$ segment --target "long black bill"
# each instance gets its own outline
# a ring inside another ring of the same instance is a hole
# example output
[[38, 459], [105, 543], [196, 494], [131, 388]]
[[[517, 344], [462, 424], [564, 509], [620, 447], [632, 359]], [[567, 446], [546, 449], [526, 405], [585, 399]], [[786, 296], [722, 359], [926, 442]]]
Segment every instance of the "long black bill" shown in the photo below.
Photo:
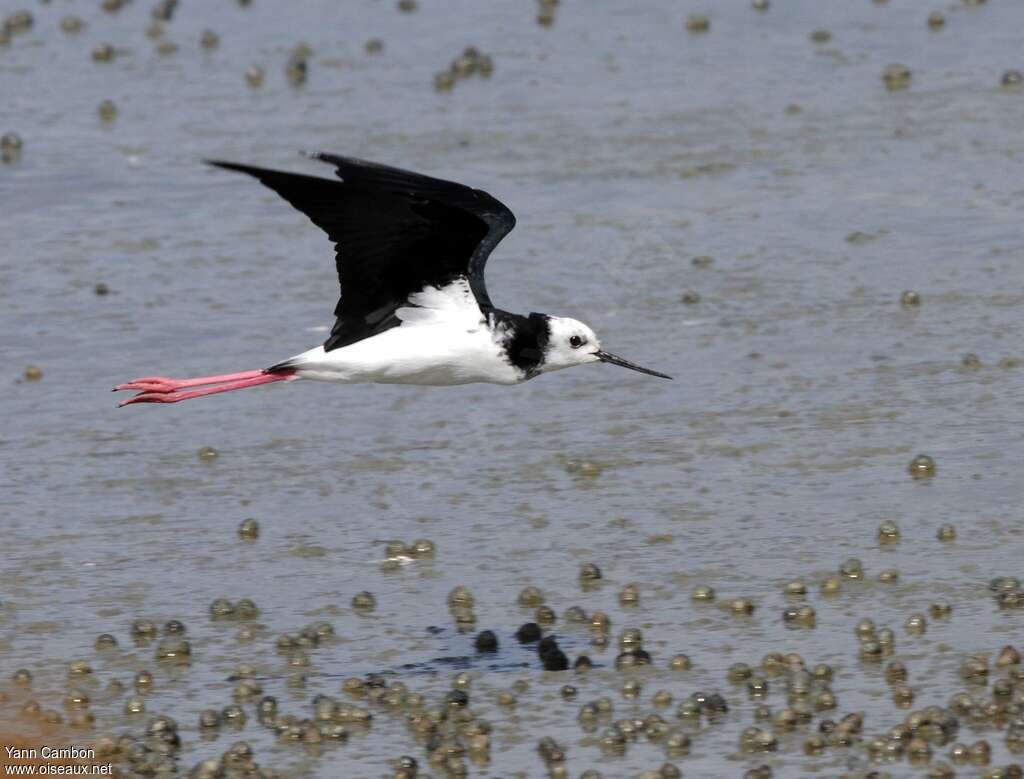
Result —
[[597, 351], [596, 356], [603, 362], [627, 368], [642, 373], [653, 376], [671, 380], [672, 377], [656, 371], [639, 366], [613, 354], [603, 351]]

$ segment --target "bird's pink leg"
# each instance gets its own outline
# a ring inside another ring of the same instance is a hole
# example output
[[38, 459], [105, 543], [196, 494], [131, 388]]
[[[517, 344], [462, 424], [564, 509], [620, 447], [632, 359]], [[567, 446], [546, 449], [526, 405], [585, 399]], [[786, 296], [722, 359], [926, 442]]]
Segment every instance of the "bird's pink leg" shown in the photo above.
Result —
[[124, 390], [137, 390], [150, 393], [167, 393], [186, 388], [243, 380], [258, 377], [265, 374], [260, 370], [254, 370], [234, 373], [182, 379], [174, 379], [156, 376], [139, 378], [115, 387], [113, 391]]
[[119, 407], [137, 403], [174, 403], [184, 400], [236, 390], [281, 381], [288, 381], [297, 378], [293, 373], [265, 373], [260, 371], [246, 373], [257, 375], [237, 380], [224, 382], [194, 390], [186, 391], [144, 391], [120, 403]]

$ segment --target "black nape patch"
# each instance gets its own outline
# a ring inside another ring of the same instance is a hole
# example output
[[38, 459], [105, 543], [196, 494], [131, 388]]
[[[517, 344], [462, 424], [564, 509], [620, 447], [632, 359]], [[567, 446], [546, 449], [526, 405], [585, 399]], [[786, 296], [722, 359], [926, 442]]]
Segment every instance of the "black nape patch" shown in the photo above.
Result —
[[539, 374], [550, 338], [549, 318], [546, 314], [532, 313], [527, 317], [495, 309], [493, 313], [493, 322], [496, 327], [504, 327], [505, 337], [501, 345], [510, 364], [523, 373], [526, 379], [532, 378]]

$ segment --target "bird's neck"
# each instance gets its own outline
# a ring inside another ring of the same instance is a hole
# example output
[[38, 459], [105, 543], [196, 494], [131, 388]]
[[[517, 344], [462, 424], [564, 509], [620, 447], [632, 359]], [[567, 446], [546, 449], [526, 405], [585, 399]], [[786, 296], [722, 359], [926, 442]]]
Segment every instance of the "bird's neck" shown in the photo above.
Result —
[[535, 313], [525, 316], [495, 309], [490, 315], [490, 323], [497, 343], [501, 347], [508, 362], [523, 374], [524, 379], [532, 378], [541, 372], [550, 337], [550, 319], [546, 314]]

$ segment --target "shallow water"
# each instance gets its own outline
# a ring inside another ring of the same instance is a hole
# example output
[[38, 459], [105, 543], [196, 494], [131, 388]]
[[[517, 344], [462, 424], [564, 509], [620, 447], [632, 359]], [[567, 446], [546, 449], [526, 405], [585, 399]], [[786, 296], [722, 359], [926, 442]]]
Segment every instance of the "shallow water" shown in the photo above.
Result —
[[[472, 633], [457, 634], [446, 607], [447, 592], [462, 583], [474, 591], [478, 629], [495, 629], [503, 645], [497, 659], [472, 659], [471, 707], [493, 723], [491, 765], [471, 775], [541, 775], [536, 740], [550, 734], [568, 750], [570, 776], [596, 766], [608, 777], [629, 776], [664, 763], [663, 749], [642, 739], [621, 758], [606, 759], [575, 722], [580, 703], [611, 695], [617, 718], [648, 713], [654, 690], [723, 692], [733, 706], [726, 723], [701, 729], [681, 767], [687, 776], [731, 777], [766, 761], [783, 777], [861, 770], [867, 758], [857, 749], [804, 758], [793, 735], [777, 755], [741, 756], [736, 743], [754, 705], [724, 678], [727, 666], [780, 649], [835, 666], [839, 714], [863, 709], [866, 734], [882, 734], [903, 719], [879, 670], [858, 663], [854, 624], [865, 616], [893, 629], [920, 706], [948, 702], [963, 655], [1021, 642], [1024, 612], [999, 612], [985, 586], [992, 575], [1022, 575], [1020, 306], [1024, 299], [1021, 166], [1024, 92], [998, 86], [1004, 69], [1019, 67], [1024, 5], [994, 0], [975, 9], [950, 4], [944, 30], [927, 29], [928, 4], [792, 1], [758, 14], [745, 3], [562, 3], [552, 29], [538, 27], [533, 4], [428, 3], [406, 15], [389, 3], [302, 3], [184, 3], [164, 35], [181, 49], [160, 57], [147, 37], [149, 2], [105, 15], [92, 3], [32, 4], [35, 28], [0, 49], [0, 130], [23, 136], [23, 159], [0, 170], [6, 240], [0, 249], [0, 322], [4, 351], [0, 680], [22, 666], [34, 670], [36, 698], [58, 709], [68, 660], [89, 659], [102, 683], [150, 667], [157, 677], [146, 716], [164, 711], [181, 723], [183, 769], [249, 739], [260, 764], [293, 775], [379, 777], [400, 753], [426, 757], [398, 717], [379, 712], [370, 730], [317, 758], [250, 721], [241, 734], [198, 741], [197, 712], [230, 704], [234, 666], [253, 661], [285, 712], [310, 716], [313, 694], [339, 695], [342, 678], [388, 669], [436, 702], [456, 670], [433, 659], [472, 656]], [[303, 216], [253, 181], [203, 167], [202, 157], [222, 158], [329, 175], [295, 149], [332, 150], [457, 179], [487, 190], [514, 209], [520, 224], [493, 256], [488, 282], [498, 306], [581, 317], [612, 351], [678, 377], [672, 384], [603, 366], [552, 374], [518, 387], [274, 386], [176, 406], [116, 408], [110, 386], [139, 375], [198, 375], [266, 366], [319, 342], [337, 293], [329, 243]], [[611, 614], [611, 648], [590, 648], [588, 632], [559, 622], [554, 629], [570, 657], [587, 652], [599, 667], [589, 674], [545, 674], [511, 633], [533, 613], [515, 605], [519, 589], [536, 584], [560, 616], [571, 604]], [[183, 619], [194, 647], [191, 668], [171, 673], [127, 635], [134, 618]], [[306, 690], [291, 692], [273, 638], [324, 618], [340, 638], [312, 651]], [[623, 627], [641, 627], [654, 661], [637, 704], [619, 696], [614, 644]], [[206, 609], [215, 597], [254, 599], [267, 632], [250, 645], [236, 642], [237, 623], [210, 622]], [[496, 72], [436, 94], [432, 75], [470, 44], [494, 57]], [[806, 577], [818, 627], [791, 631], [782, 622], [784, 582]], [[437, 544], [436, 558], [382, 572], [383, 541], [427, 537]], [[697, 583], [755, 600], [757, 612], [744, 620], [688, 598]], [[849, 556], [863, 559], [868, 577], [825, 599], [817, 585]], [[901, 625], [938, 597], [953, 603], [953, 616], [914, 638]], [[301, 39], [313, 46], [308, 84], [296, 90], [283, 79], [287, 53]], [[142, 728], [147, 716], [125, 721], [120, 699], [94, 703], [100, 733]], [[887, 92], [880, 76], [890, 61], [912, 68], [910, 90]], [[494, 702], [517, 678], [532, 684], [512, 715]], [[963, 729], [959, 740], [991, 739], [996, 764], [1010, 761], [999, 732]], [[936, 458], [936, 477], [913, 481], [906, 465], [920, 451]], [[603, 568], [605, 586], [583, 593], [576, 575], [585, 560]], [[358, 590], [374, 592], [378, 610], [358, 617], [348, 604]], [[627, 581], [641, 584], [641, 606], [620, 608], [616, 593]], [[122, 648], [110, 659], [91, 648], [98, 633], [115, 633]], [[711, 9], [708, 34], [685, 33], [685, 15]], [[879, 548], [876, 526], [895, 519], [903, 541]], [[258, 542], [240, 542], [235, 528], [247, 516], [262, 523]], [[77, 37], [59, 32], [59, 17], [74, 11], [88, 24]], [[90, 49], [108, 41], [120, 51], [113, 64], [92, 63]], [[267, 68], [264, 88], [248, 89], [242, 74], [254, 62]], [[693, 671], [671, 674], [666, 664], [675, 651], [692, 656]], [[217, 51], [199, 49], [202, 28], [221, 34]], [[95, 110], [108, 97], [120, 116], [104, 125]], [[921, 293], [919, 309], [900, 307], [902, 289]], [[957, 542], [936, 541], [941, 523], [956, 525]], [[881, 568], [899, 568], [899, 584], [877, 583]], [[893, 776], [922, 774], [902, 762], [886, 768]], [[565, 682], [580, 688], [575, 703], [558, 697]], [[44, 371], [39, 383], [21, 379], [29, 363]], [[368, 37], [384, 40], [382, 54], [363, 53]], [[196, 456], [204, 444], [221, 452], [213, 463]], [[833, 33], [826, 45], [808, 39], [820, 27]], [[980, 356], [980, 369], [960, 365], [966, 352]]]

